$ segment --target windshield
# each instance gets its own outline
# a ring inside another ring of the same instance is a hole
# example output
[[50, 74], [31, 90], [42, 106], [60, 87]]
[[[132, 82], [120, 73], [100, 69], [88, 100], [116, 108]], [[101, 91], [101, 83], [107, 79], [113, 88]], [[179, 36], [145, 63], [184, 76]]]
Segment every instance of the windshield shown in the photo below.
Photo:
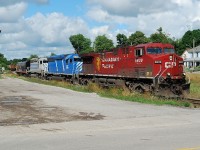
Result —
[[158, 54], [162, 53], [162, 49], [160, 48], [147, 48], [147, 53], [150, 54]]
[[169, 54], [175, 53], [175, 50], [171, 48], [164, 48], [164, 53], [171, 53]]
[[81, 62], [83, 60], [80, 58], [74, 58], [74, 61], [77, 62]]

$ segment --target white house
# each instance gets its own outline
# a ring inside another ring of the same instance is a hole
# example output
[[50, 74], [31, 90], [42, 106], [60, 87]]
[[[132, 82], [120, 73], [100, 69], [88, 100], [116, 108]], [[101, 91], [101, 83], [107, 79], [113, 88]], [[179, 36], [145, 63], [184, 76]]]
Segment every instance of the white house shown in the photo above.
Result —
[[184, 66], [188, 67], [189, 68], [193, 67], [193, 66], [195, 67], [200, 66], [200, 46], [196, 46], [198, 47], [193, 47], [195, 48], [185, 50], [181, 56], [183, 58], [184, 62]]

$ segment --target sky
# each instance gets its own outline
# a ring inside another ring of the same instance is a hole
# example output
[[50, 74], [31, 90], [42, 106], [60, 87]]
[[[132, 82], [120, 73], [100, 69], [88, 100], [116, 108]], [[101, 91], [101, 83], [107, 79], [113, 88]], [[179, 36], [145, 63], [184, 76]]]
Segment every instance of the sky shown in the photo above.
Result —
[[51, 53], [60, 54], [65, 54], [75, 52], [69, 40], [70, 36], [80, 33], [94, 41], [95, 37], [105, 34], [105, 35], [116, 43], [116, 36], [118, 33], [122, 33], [128, 36], [137, 31], [141, 31], [148, 37], [160, 27], [162, 27], [164, 32], [172, 38], [181, 38], [186, 31], [200, 28], [200, 0], [150, 0], [152, 1], [146, 0], [0, 0], [0, 52], [8, 59], [23, 58], [28, 57], [32, 54], [36, 54], [40, 57], [50, 56]]

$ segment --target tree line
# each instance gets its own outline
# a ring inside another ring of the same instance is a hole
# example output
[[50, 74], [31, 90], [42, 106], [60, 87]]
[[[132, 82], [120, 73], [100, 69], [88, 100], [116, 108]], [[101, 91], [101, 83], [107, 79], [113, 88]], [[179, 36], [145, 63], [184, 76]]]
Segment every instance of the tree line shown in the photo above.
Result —
[[150, 35], [150, 37], [146, 37], [144, 33], [140, 31], [137, 31], [128, 37], [124, 34], [119, 33], [116, 37], [117, 43], [115, 47], [112, 40], [106, 37], [106, 35], [100, 35], [96, 37], [94, 41], [92, 47], [91, 45], [92, 43], [90, 39], [81, 34], [72, 35], [69, 39], [77, 54], [78, 53], [79, 54], [86, 53], [94, 51], [97, 52], [101, 52], [105, 50], [110, 50], [114, 48], [133, 45], [137, 45], [139, 44], [152, 42], [169, 43], [175, 46], [176, 54], [180, 55], [188, 48], [192, 48], [193, 46], [193, 40], [195, 40], [195, 46], [196, 46], [200, 45], [200, 29], [195, 30], [191, 31], [187, 31], [183, 36], [182, 38], [178, 39], [172, 38], [167, 34], [163, 31], [162, 27], [159, 27], [156, 32]]
[[[144, 33], [140, 31], [135, 31], [137, 32], [133, 33], [128, 37], [124, 34], [119, 33], [116, 37], [117, 43], [115, 47], [112, 40], [106, 37], [106, 35], [100, 35], [96, 37], [92, 46], [92, 43], [90, 39], [81, 34], [71, 35], [69, 39], [77, 54], [92, 52], [93, 51], [97, 52], [101, 52], [105, 50], [110, 50], [114, 48], [123, 47], [125, 46], [136, 45], [144, 43], [154, 42], [169, 43], [175, 46], [176, 54], [180, 55], [188, 48], [192, 48], [193, 46], [193, 39], [195, 42], [195, 46], [196, 46], [200, 45], [200, 29], [195, 30], [191, 31], [190, 30], [185, 33], [182, 38], [178, 39], [172, 38], [167, 34], [163, 31], [162, 27], [159, 27], [156, 32], [150, 35], [150, 37], [146, 37]], [[0, 67], [2, 67], [6, 68], [11, 64], [15, 64], [18, 62], [27, 60], [26, 58], [20, 59], [7, 60], [4, 56], [4, 55], [0, 53]], [[38, 55], [32, 54], [28, 59], [34, 58], [38, 58]], [[51, 56], [56, 54], [52, 53], [51, 52]]]

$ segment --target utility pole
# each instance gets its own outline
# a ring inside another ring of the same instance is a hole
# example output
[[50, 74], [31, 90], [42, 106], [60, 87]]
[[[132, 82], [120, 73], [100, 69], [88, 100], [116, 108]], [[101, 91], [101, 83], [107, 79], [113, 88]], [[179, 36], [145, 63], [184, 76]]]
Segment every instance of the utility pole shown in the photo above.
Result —
[[195, 45], [195, 41], [193, 37], [193, 70], [194, 72], [195, 64], [194, 51]]

